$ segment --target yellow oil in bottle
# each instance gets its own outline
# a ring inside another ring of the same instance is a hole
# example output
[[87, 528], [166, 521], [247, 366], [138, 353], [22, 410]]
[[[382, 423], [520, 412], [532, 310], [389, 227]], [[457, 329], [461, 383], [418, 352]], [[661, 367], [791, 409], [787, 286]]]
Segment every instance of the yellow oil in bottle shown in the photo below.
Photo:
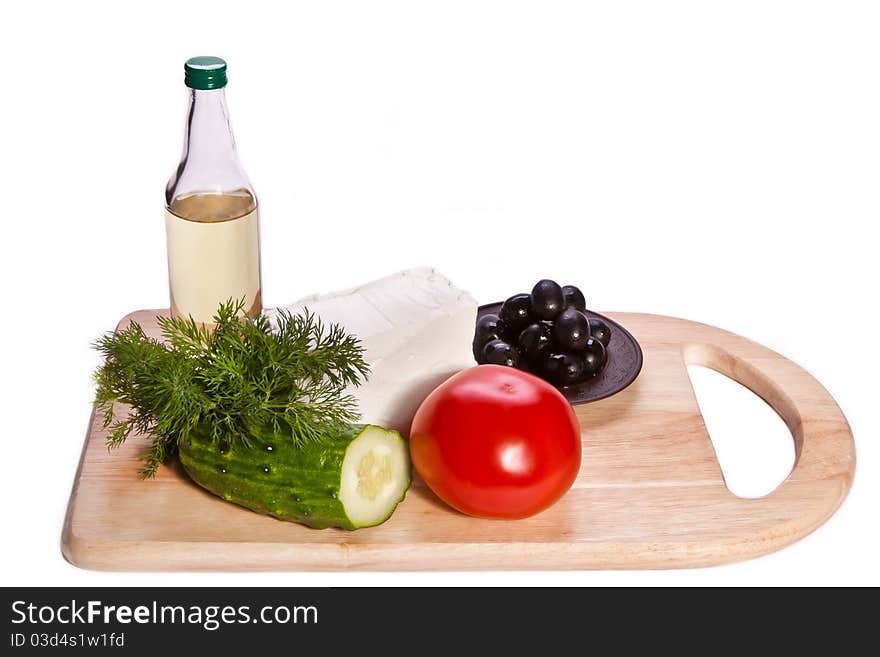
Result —
[[258, 315], [262, 310], [259, 224], [257, 202], [250, 190], [243, 189], [222, 193], [195, 193], [174, 198], [166, 211], [166, 229], [169, 279], [172, 317], [191, 317], [197, 322], [210, 324], [220, 304], [229, 300], [244, 299], [246, 313], [251, 316]]

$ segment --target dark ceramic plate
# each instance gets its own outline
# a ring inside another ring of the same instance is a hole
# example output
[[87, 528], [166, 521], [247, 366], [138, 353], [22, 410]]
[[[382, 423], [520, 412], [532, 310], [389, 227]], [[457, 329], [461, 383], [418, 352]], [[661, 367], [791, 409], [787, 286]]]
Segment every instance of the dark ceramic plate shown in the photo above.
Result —
[[[588, 310], [586, 315], [603, 320], [611, 328], [611, 340], [607, 349], [607, 363], [598, 375], [581, 383], [559, 388], [571, 404], [587, 403], [608, 397], [624, 389], [636, 379], [642, 367], [643, 359], [641, 348], [633, 336], [620, 324], [602, 315]], [[501, 306], [500, 302], [481, 306], [478, 310], [478, 317], [490, 313], [497, 314]]]

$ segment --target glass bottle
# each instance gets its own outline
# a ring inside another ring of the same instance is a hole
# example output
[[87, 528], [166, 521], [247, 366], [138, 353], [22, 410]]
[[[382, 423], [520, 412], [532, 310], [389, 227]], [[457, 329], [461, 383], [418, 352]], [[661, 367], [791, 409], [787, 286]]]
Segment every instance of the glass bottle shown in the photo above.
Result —
[[225, 96], [226, 62], [218, 57], [194, 57], [185, 62], [185, 83], [189, 90], [189, 104], [182, 158], [166, 187], [166, 228], [169, 282], [172, 316], [192, 317], [197, 322], [210, 324], [220, 304], [226, 301], [244, 299], [246, 314], [253, 316], [259, 314], [262, 308], [259, 224], [257, 199], [252, 187], [239, 162], [229, 119]]

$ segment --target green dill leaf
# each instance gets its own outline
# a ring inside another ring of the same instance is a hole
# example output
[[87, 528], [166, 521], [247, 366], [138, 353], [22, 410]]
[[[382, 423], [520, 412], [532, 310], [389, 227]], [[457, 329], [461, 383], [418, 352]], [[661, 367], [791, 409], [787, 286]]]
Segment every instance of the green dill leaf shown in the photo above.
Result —
[[307, 309], [295, 314], [280, 310], [274, 326], [267, 317], [243, 318], [244, 302], [230, 300], [219, 307], [211, 328], [187, 318], [158, 317], [162, 339], [151, 338], [137, 323], [101, 337], [93, 345], [106, 359], [94, 376], [97, 387], [95, 402], [107, 431], [107, 448], [117, 447], [135, 433], [151, 439], [141, 476], [152, 477], [162, 463], [176, 454], [178, 445], [196, 431], [203, 431], [213, 442], [235, 448], [249, 448], [249, 437], [266, 426], [298, 445], [325, 438], [358, 419], [356, 400], [344, 390], [360, 384], [369, 373], [360, 341], [336, 324], [327, 325]]

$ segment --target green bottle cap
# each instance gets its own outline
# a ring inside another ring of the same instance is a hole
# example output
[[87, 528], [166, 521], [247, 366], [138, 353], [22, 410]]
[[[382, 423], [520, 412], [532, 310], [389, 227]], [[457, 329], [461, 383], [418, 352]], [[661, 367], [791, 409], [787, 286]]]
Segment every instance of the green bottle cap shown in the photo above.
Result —
[[219, 89], [225, 87], [227, 83], [226, 69], [228, 65], [222, 58], [211, 56], [199, 56], [188, 59], [185, 63], [185, 85], [193, 89], [202, 90]]

